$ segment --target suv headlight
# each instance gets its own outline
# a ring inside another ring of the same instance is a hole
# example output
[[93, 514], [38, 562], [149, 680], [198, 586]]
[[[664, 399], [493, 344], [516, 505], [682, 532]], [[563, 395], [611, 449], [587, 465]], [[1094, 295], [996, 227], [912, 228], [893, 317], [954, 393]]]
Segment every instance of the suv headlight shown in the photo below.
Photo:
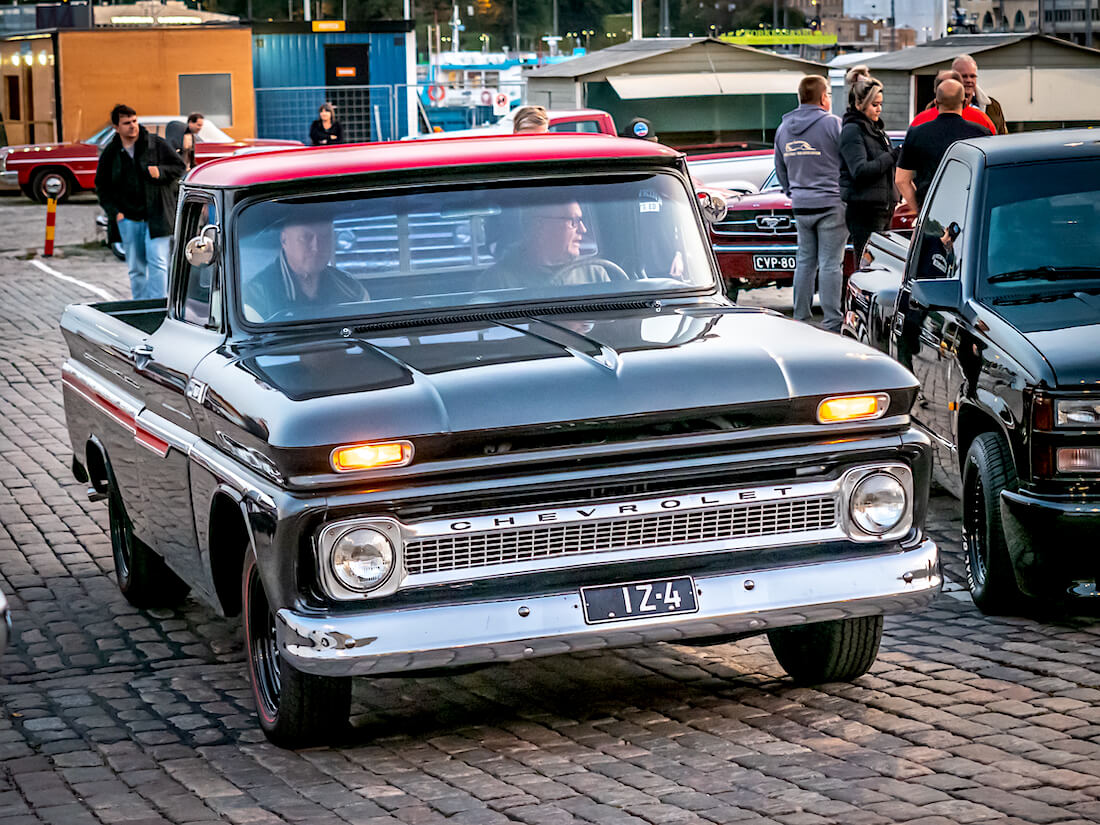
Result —
[[1076, 399], [1060, 399], [1055, 401], [1055, 426], [1062, 428], [1085, 428], [1100, 427], [1100, 400]]
[[849, 503], [851, 520], [861, 530], [872, 535], [885, 535], [900, 523], [908, 511], [907, 493], [904, 485], [893, 475], [883, 472], [876, 472], [865, 477], [856, 484], [850, 496]]
[[386, 534], [370, 527], [352, 528], [338, 537], [333, 544], [329, 558], [331, 572], [342, 586], [352, 591], [364, 593], [377, 589], [388, 579], [395, 566], [396, 553], [394, 545]]

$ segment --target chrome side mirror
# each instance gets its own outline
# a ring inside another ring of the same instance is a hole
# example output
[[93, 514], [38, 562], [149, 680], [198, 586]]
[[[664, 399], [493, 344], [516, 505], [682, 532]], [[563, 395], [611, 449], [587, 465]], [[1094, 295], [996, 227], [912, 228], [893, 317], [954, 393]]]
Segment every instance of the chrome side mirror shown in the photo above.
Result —
[[726, 198], [721, 194], [712, 190], [698, 190], [697, 195], [704, 218], [710, 223], [718, 223], [726, 218], [728, 211], [728, 204]]
[[185, 258], [191, 266], [202, 267], [210, 265], [216, 256], [218, 227], [213, 224], [208, 224], [201, 229], [198, 235], [191, 238], [185, 246]]

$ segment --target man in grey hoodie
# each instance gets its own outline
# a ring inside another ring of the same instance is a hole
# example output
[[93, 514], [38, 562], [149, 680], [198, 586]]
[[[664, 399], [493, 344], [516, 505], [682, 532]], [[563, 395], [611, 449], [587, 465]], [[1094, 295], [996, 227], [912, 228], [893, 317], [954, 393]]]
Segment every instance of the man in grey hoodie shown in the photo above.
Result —
[[816, 273], [820, 302], [824, 315], [822, 328], [839, 333], [842, 323], [841, 307], [843, 255], [848, 234], [845, 222], [845, 208], [840, 195], [840, 169], [839, 140], [842, 119], [830, 113], [831, 94], [827, 79], [818, 75], [807, 75], [798, 83], [799, 107], [785, 115], [775, 137], [775, 162], [777, 178], [783, 190], [791, 199], [797, 230], [798, 246], [794, 279], [794, 318], [804, 322], [811, 318]]

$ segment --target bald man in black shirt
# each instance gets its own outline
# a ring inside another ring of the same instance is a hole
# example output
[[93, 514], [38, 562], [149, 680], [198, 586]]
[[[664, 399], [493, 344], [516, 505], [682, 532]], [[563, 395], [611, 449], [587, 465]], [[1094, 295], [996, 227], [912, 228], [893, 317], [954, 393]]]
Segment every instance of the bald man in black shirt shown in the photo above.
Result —
[[936, 103], [941, 113], [933, 120], [911, 128], [907, 132], [895, 174], [895, 182], [903, 197], [919, 211], [940, 163], [950, 146], [958, 140], [990, 135], [989, 130], [983, 126], [964, 120], [962, 116], [965, 94], [963, 84], [953, 79], [944, 79], [936, 90]]

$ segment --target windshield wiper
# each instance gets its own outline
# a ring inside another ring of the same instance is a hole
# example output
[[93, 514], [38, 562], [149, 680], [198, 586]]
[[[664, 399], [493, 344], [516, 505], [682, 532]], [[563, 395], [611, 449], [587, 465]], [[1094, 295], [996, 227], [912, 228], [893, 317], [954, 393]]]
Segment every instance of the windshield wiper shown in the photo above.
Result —
[[1051, 281], [1076, 277], [1083, 274], [1088, 275], [1100, 272], [1100, 266], [1041, 266], [1032, 268], [1023, 269], [991, 275], [988, 279], [988, 283], [995, 283], [1036, 279], [1049, 280]]

